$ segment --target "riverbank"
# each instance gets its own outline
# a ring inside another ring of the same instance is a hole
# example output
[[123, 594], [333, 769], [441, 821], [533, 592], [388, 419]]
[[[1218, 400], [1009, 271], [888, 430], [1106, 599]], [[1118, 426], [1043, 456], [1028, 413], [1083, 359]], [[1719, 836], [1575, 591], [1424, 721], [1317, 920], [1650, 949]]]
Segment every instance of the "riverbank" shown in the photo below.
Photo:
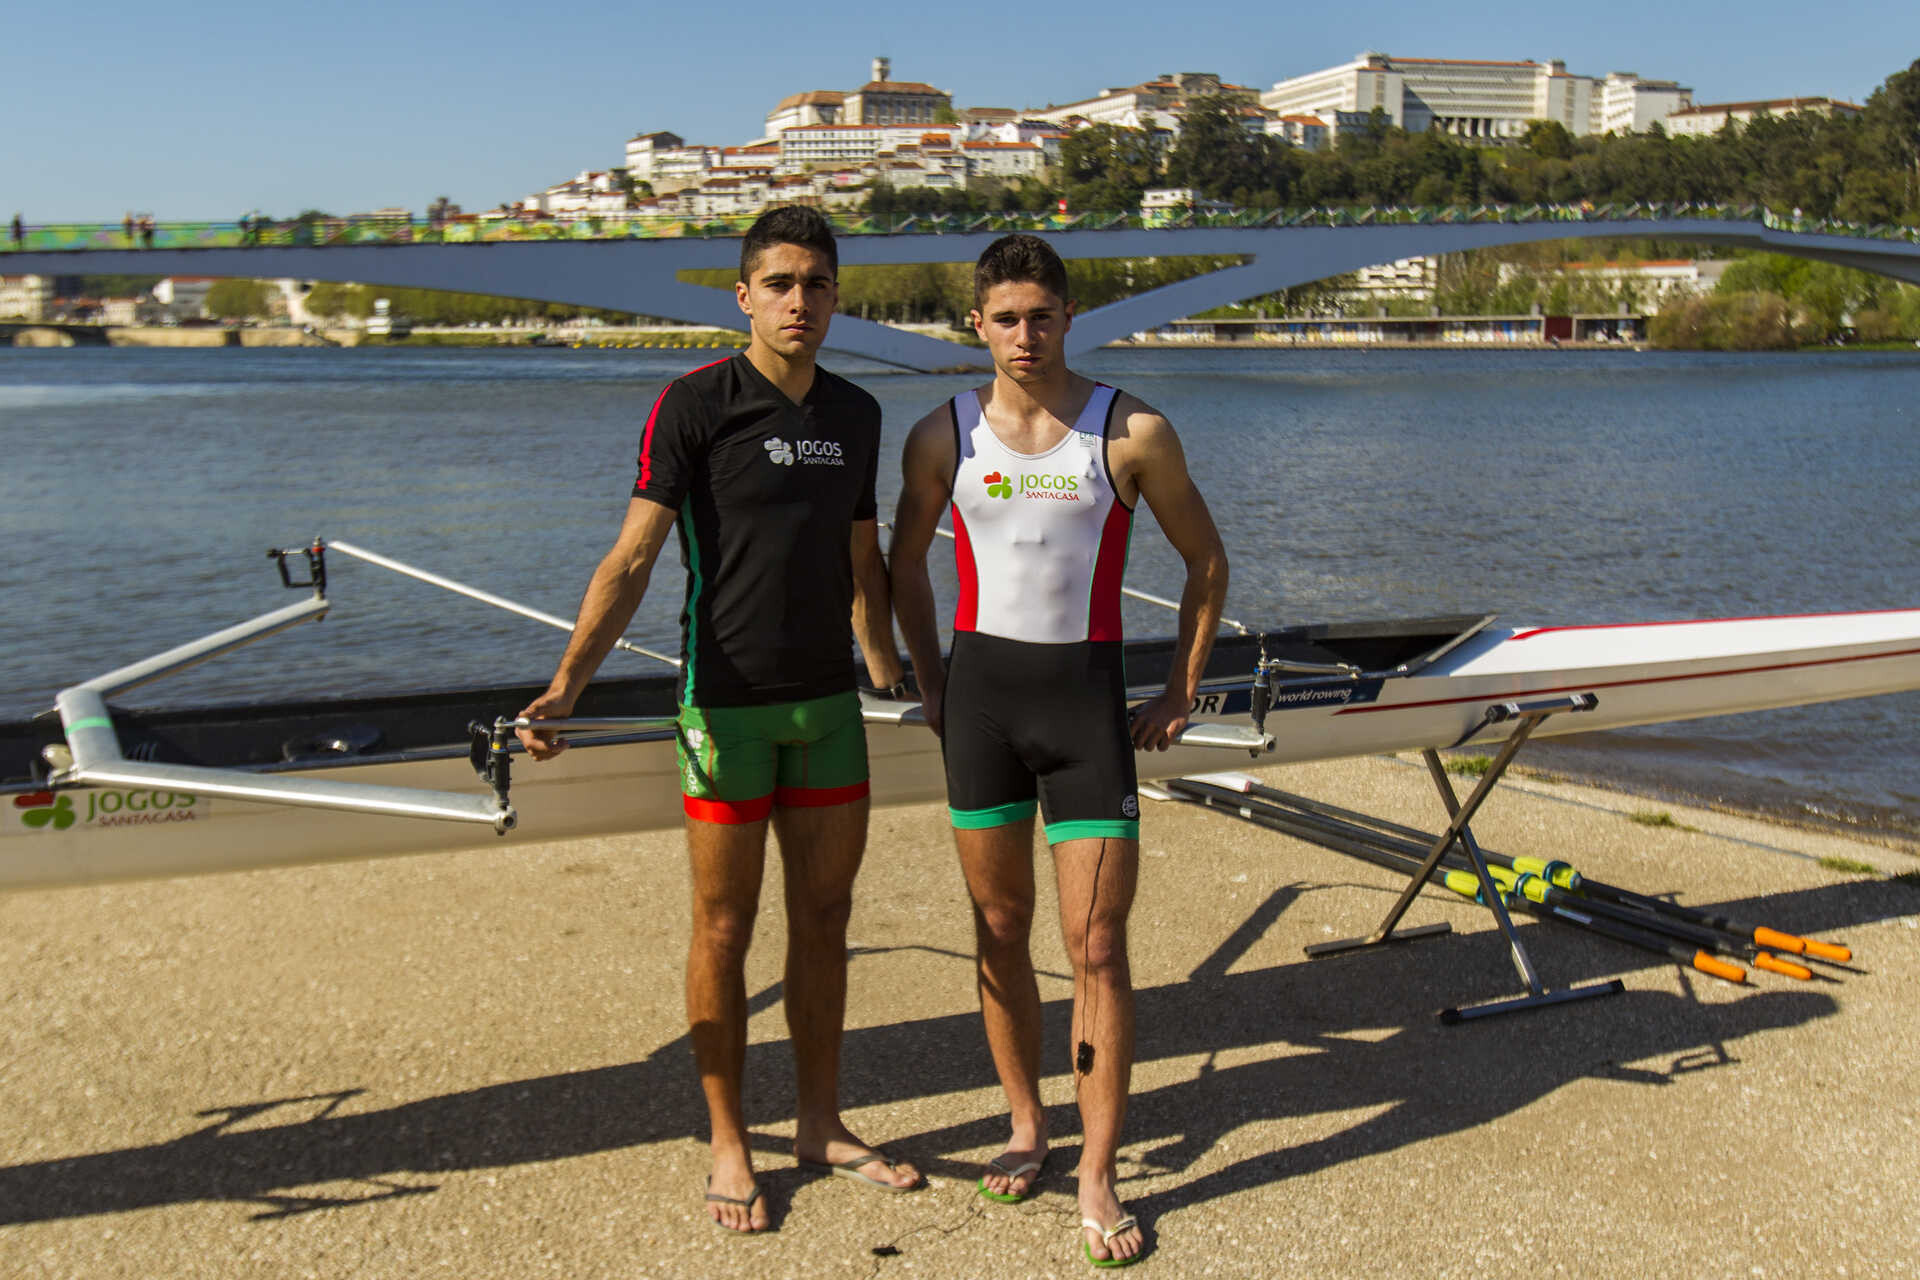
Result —
[[[732, 330], [675, 326], [417, 327], [404, 338], [369, 336], [361, 328], [333, 327], [312, 330], [286, 327], [102, 327], [96, 332], [76, 333], [80, 326], [18, 326], [10, 342], [20, 348], [91, 346], [198, 349], [227, 347], [264, 348], [387, 346], [418, 347], [562, 347], [576, 349], [742, 349], [746, 335]], [[1108, 343], [1108, 349], [1223, 351], [1565, 351], [1632, 352], [1663, 349], [1641, 340], [1556, 340], [1457, 337], [1432, 340], [1334, 338], [1258, 335], [1230, 338], [1194, 338], [1181, 335], [1142, 334]], [[1843, 345], [1820, 344], [1794, 349], [1799, 352], [1910, 352], [1920, 348], [1920, 342], [1894, 341]], [[929, 334], [971, 349], [983, 347], [975, 335], [935, 325], [901, 325], [902, 329]]]
[[[12, 996], [0, 1009], [0, 1072], [15, 1103], [0, 1116], [0, 1272], [16, 1276], [311, 1275], [834, 1277], [1082, 1274], [1070, 1173], [1078, 1142], [1066, 1041], [1072, 984], [1052, 925], [1034, 930], [1048, 1035], [1043, 1092], [1059, 1150], [1033, 1201], [990, 1206], [972, 1192], [979, 1165], [1005, 1136], [1004, 1104], [979, 1038], [968, 912], [941, 808], [880, 809], [856, 897], [843, 1093], [850, 1124], [928, 1171], [928, 1190], [890, 1197], [794, 1168], [790, 1051], [780, 1010], [781, 878], [770, 874], [749, 971], [748, 1123], [778, 1232], [757, 1240], [725, 1236], [704, 1221], [705, 1136], [678, 994], [686, 925], [684, 853], [675, 834], [9, 896], [0, 946]], [[1823, 867], [1885, 858], [1840, 838], [1681, 809], [1670, 828], [1643, 825], [1630, 798], [1523, 778], [1501, 785], [1475, 825], [1491, 849], [1568, 856], [1595, 877], [1854, 945], [1857, 961], [1808, 985], [1765, 973], [1737, 987], [1560, 926], [1522, 925], [1534, 961], [1552, 988], [1619, 976], [1625, 995], [1450, 1028], [1435, 1021], [1437, 1007], [1513, 995], [1518, 982], [1484, 909], [1429, 891], [1415, 901], [1409, 923], [1450, 922], [1451, 936], [1372, 953], [1308, 962], [1303, 946], [1375, 926], [1400, 886], [1373, 867], [1199, 810], [1148, 806], [1132, 947], [1139, 1030], [1121, 1195], [1149, 1227], [1154, 1275], [1393, 1276], [1909, 1274], [1920, 1247], [1920, 1186], [1910, 1176], [1920, 1104], [1903, 1088], [1920, 960], [1920, 890]], [[1384, 757], [1264, 771], [1275, 785], [1431, 829], [1438, 803], [1415, 761]], [[1805, 1194], [1782, 1194], [1767, 1168], [1819, 1170]], [[1057, 911], [1041, 875], [1041, 920]]]

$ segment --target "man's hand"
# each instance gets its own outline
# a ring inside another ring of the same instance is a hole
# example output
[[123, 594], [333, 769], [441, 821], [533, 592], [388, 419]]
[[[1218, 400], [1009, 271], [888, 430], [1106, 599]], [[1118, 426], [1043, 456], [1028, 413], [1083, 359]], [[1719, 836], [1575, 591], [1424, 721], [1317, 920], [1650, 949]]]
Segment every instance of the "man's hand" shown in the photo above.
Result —
[[1191, 701], [1170, 689], [1138, 707], [1131, 719], [1131, 736], [1135, 749], [1165, 752], [1173, 743], [1173, 739], [1187, 726]]
[[[534, 761], [550, 760], [565, 750], [569, 744], [554, 732], [521, 728], [516, 730], [516, 736]], [[571, 715], [576, 699], [549, 691], [518, 712], [516, 718], [537, 719], [564, 719]]]
[[944, 691], [939, 682], [935, 681], [930, 688], [923, 685], [921, 692], [921, 710], [927, 724], [938, 737], [944, 738], [943, 711]]

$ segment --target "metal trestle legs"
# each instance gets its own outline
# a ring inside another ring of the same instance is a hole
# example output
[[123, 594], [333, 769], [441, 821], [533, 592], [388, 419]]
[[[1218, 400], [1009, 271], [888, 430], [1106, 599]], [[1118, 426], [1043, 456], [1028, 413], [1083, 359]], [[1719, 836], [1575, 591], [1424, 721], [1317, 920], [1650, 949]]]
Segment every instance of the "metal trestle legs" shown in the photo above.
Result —
[[[1445, 830], [1430, 843], [1402, 893], [1373, 934], [1310, 946], [1304, 950], [1313, 958], [1446, 934], [1451, 929], [1445, 922], [1409, 929], [1395, 928], [1417, 895], [1435, 874], [1451, 848], [1459, 847], [1480, 887], [1479, 899], [1489, 910], [1508, 945], [1511, 958], [1528, 994], [1510, 999], [1442, 1010], [1441, 1021], [1451, 1023], [1553, 1004], [1617, 994], [1625, 989], [1619, 979], [1553, 991], [1546, 990], [1514, 929], [1502, 894], [1490, 875], [1485, 858], [1470, 828], [1471, 820], [1536, 726], [1553, 713], [1589, 710], [1598, 703], [1592, 693], [1490, 707], [1479, 725], [1460, 740], [1464, 742], [1489, 725], [1509, 720], [1520, 721], [1464, 803], [1459, 800], [1436, 751], [1428, 748], [1421, 753], [1450, 817]], [[1289, 817], [1310, 840], [1331, 837], [1344, 852], [1362, 852], [1357, 846], [1371, 847], [1384, 865], [1405, 867], [1411, 858], [1406, 841], [1323, 813], [1290, 813]]]

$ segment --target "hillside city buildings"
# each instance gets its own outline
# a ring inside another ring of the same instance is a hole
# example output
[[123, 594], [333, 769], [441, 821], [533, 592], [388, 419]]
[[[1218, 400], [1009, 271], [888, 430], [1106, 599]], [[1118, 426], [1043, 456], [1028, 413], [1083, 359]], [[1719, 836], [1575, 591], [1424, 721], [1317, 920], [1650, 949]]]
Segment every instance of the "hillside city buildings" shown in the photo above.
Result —
[[[1339, 146], [1381, 112], [1389, 124], [1413, 132], [1435, 130], [1484, 146], [1514, 145], [1536, 121], [1554, 120], [1575, 136], [1642, 133], [1658, 127], [1675, 136], [1699, 136], [1746, 125], [1762, 113], [1858, 116], [1861, 107], [1821, 96], [1696, 105], [1691, 87], [1622, 70], [1594, 76], [1572, 72], [1562, 59], [1506, 61], [1404, 57], [1370, 51], [1340, 65], [1277, 81], [1265, 90], [1228, 82], [1209, 72], [1166, 74], [1063, 103], [1036, 107], [956, 106], [949, 91], [922, 82], [893, 80], [890, 59], [873, 58], [866, 81], [853, 89], [807, 89], [784, 96], [767, 112], [762, 136], [732, 145], [698, 144], [663, 129], [628, 138], [620, 166], [587, 170], [482, 216], [577, 218], [655, 216], [698, 220], [753, 215], [775, 203], [805, 203], [829, 209], [859, 208], [877, 187], [955, 191], [1046, 178], [1060, 161], [1062, 143], [1078, 130], [1101, 124], [1148, 131], [1163, 152], [1177, 141], [1188, 106], [1202, 99], [1226, 102], [1245, 128], [1310, 152]], [[201, 315], [209, 281], [169, 281], [143, 301], [63, 299], [52, 277], [0, 277], [0, 319], [52, 318], [78, 310], [122, 323], [176, 321]], [[1432, 299], [1436, 261], [1417, 257], [1356, 272], [1347, 293], [1359, 314]], [[1615, 281], [1638, 280], [1649, 300], [1701, 282], [1694, 264], [1578, 264], [1567, 270]], [[1211, 206], [1197, 191], [1165, 189], [1146, 192], [1141, 211], [1150, 223]], [[394, 207], [346, 216], [344, 222], [405, 222], [410, 211]], [[303, 318], [298, 289], [282, 281], [275, 303], [299, 323]], [[427, 211], [432, 224], [469, 216], [442, 198]]]
[[763, 135], [733, 146], [693, 143], [670, 131], [645, 132], [628, 139], [621, 167], [589, 171], [520, 200], [503, 211], [524, 215], [585, 216], [625, 213], [699, 219], [749, 213], [781, 201], [831, 208], [860, 205], [874, 188], [956, 190], [1041, 177], [1058, 162], [1062, 141], [1079, 129], [1102, 124], [1148, 131], [1163, 150], [1177, 142], [1187, 105], [1202, 98], [1227, 101], [1246, 129], [1310, 151], [1338, 146], [1380, 111], [1391, 125], [1414, 132], [1436, 130], [1482, 145], [1513, 145], [1535, 121], [1554, 120], [1576, 136], [1637, 133], [1656, 128], [1694, 135], [1745, 122], [1761, 111], [1858, 113], [1858, 106], [1821, 97], [1696, 106], [1692, 87], [1627, 71], [1592, 76], [1571, 71], [1562, 59], [1509, 61], [1415, 58], [1368, 51], [1345, 64], [1278, 81], [1266, 90], [1226, 82], [1211, 72], [1181, 72], [1040, 108], [957, 107], [949, 91], [917, 81], [895, 81], [889, 58], [872, 59], [868, 81], [853, 89], [807, 89], [784, 96], [766, 115]]

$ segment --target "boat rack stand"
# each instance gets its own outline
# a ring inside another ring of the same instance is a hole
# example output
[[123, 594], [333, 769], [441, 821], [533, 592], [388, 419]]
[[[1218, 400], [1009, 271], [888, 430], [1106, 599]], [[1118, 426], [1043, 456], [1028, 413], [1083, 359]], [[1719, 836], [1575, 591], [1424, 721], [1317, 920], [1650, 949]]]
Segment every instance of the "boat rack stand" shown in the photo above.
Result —
[[1451, 849], [1458, 846], [1480, 885], [1479, 900], [1486, 905], [1509, 948], [1510, 957], [1527, 991], [1524, 996], [1440, 1010], [1440, 1021], [1449, 1024], [1622, 993], [1624, 985], [1619, 979], [1552, 990], [1545, 988], [1516, 931], [1469, 824], [1536, 727], [1551, 715], [1589, 710], [1599, 704], [1594, 693], [1490, 705], [1479, 722], [1452, 745], [1461, 746], [1492, 725], [1513, 721], [1518, 723], [1464, 802], [1458, 798], [1436, 749], [1423, 749], [1422, 755], [1450, 819], [1438, 836], [1260, 787], [1261, 811], [1271, 825], [1299, 838], [1401, 868], [1410, 860], [1408, 838], [1426, 843], [1426, 854], [1380, 925], [1368, 935], [1306, 946], [1311, 959], [1445, 935], [1452, 930], [1448, 922], [1399, 929], [1400, 920]]

